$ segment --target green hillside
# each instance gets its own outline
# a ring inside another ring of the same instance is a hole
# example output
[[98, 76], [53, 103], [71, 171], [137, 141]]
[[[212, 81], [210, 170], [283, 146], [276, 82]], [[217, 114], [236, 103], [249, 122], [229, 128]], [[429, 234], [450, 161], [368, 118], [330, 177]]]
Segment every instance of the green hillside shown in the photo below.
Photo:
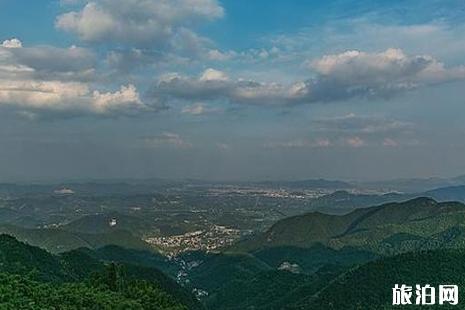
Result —
[[115, 229], [104, 233], [87, 233], [73, 232], [62, 229], [31, 229], [8, 225], [0, 225], [0, 233], [7, 234], [13, 236], [19, 240], [27, 243], [47, 250], [53, 253], [60, 253], [84, 247], [95, 249], [109, 245], [117, 245], [125, 248], [151, 251], [155, 250], [151, 246], [139, 238], [127, 231]]
[[447, 202], [439, 203], [429, 198], [418, 198], [401, 203], [390, 203], [375, 207], [357, 210], [342, 216], [317, 213], [311, 213], [286, 219], [279, 221], [265, 233], [244, 241], [233, 247], [234, 251], [246, 251], [251, 252], [266, 248], [289, 246], [308, 248], [320, 243], [334, 249], [341, 249], [345, 247], [352, 247], [384, 255], [391, 255], [407, 251], [448, 247], [461, 247], [464, 241], [462, 231], [465, 226], [465, 205], [457, 202]]
[[207, 290], [209, 295], [203, 299], [209, 309], [237, 310], [242, 309], [314, 309], [318, 310], [337, 309], [389, 309], [392, 297], [391, 289], [395, 283], [417, 284], [458, 284], [465, 290], [465, 205], [454, 202], [439, 203], [429, 198], [418, 198], [400, 203], [391, 203], [360, 210], [341, 216], [312, 213], [279, 221], [265, 233], [243, 241], [230, 248], [230, 252], [206, 257], [196, 254], [199, 265], [189, 271], [192, 285]]
[[46, 309], [144, 309], [163, 309], [178, 310], [188, 309], [188, 307], [177, 302], [169, 295], [146, 282], [133, 282], [126, 284], [125, 288], [115, 291], [103, 286], [94, 286], [84, 283], [70, 283], [57, 285], [53, 283], [43, 283], [28, 279], [30, 278], [4, 274], [0, 274], [0, 308], [5, 309], [35, 309], [39, 310]]
[[195, 268], [191, 268], [189, 274], [189, 281], [193, 287], [211, 292], [219, 288], [226, 283], [227, 283], [236, 279], [243, 281], [253, 277], [263, 271], [273, 270], [270, 266], [249, 254], [206, 254], [201, 252], [186, 254], [193, 257], [184, 257], [184, 260], [188, 262], [192, 262], [196, 265], [199, 264]]
[[49, 253], [41, 249], [18, 241], [14, 238], [6, 235], [0, 235], [0, 309], [7, 309], [179, 309], [202, 309], [200, 303], [188, 292], [155, 268], [97, 260], [90, 250], [80, 250], [64, 253], [58, 256]]
[[[339, 277], [318, 293], [304, 298], [295, 296], [301, 300], [287, 306], [286, 309], [339, 309], [343, 310], [358, 309], [397, 309], [392, 306], [392, 289], [396, 283], [410, 285], [420, 284], [422, 285], [429, 284], [436, 287], [441, 284], [454, 284], [459, 286], [459, 292], [463, 292], [465, 288], [465, 250], [437, 250], [433, 251], [408, 253], [375, 261], [354, 269]], [[445, 305], [435, 307], [428, 307], [428, 309], [451, 309]], [[454, 309], [463, 309], [464, 302], [459, 299], [459, 304]]]
[[275, 269], [279, 268], [284, 263], [296, 264], [300, 270], [304, 273], [310, 274], [315, 272], [323, 266], [329, 264], [343, 266], [350, 266], [356, 264], [361, 264], [370, 261], [375, 260], [378, 256], [370, 252], [356, 249], [357, 248], [345, 248], [337, 250], [319, 244], [310, 248], [288, 247], [278, 247], [266, 248], [250, 253], [255, 257]]
[[283, 309], [299, 300], [304, 296], [311, 296], [327, 285], [344, 270], [335, 266], [328, 266], [328, 268], [322, 268], [317, 272], [311, 275], [290, 272], [277, 270], [262, 271], [250, 277], [244, 278], [237, 278], [224, 283], [216, 290], [212, 292], [206, 302], [208, 309], [223, 310], [236, 310], [243, 309], [266, 310], [279, 310]]

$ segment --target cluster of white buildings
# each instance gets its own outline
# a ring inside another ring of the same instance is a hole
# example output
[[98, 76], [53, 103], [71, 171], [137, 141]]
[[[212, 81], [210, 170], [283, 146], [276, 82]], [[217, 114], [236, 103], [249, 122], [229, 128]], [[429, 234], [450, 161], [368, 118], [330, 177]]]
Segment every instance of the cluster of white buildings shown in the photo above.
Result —
[[201, 230], [190, 232], [180, 235], [156, 237], [148, 237], [145, 241], [168, 252], [175, 253], [198, 250], [211, 251], [215, 250], [224, 246], [230, 245], [234, 242], [239, 239], [241, 235], [241, 231], [236, 229], [228, 228], [224, 226], [213, 225], [209, 230]]

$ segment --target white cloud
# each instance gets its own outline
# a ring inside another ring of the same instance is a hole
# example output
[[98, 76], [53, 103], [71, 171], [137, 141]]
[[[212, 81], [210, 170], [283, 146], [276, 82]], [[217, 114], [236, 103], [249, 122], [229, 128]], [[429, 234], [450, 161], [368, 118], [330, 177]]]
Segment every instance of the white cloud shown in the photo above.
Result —
[[162, 46], [182, 28], [198, 21], [215, 19], [223, 16], [223, 9], [216, 0], [95, 0], [87, 2], [81, 10], [68, 12], [57, 17], [56, 27], [65, 31], [77, 34], [82, 40], [92, 42], [108, 42], [128, 44]]
[[[342, 25], [332, 25], [323, 31], [326, 37], [322, 38], [324, 46], [355, 46], [360, 49], [378, 50], [385, 49], [394, 45], [405, 47], [411, 53], [424, 53], [439, 56], [444, 59], [452, 60], [450, 59], [461, 60], [465, 49], [464, 38], [465, 23], [449, 23], [445, 20], [436, 20], [428, 23], [416, 24], [377, 23], [372, 20], [362, 18], [349, 21], [349, 22]], [[349, 31], [341, 32], [339, 27], [343, 27]], [[311, 38], [311, 34], [306, 34]]]
[[365, 137], [361, 136], [356, 136], [339, 135], [335, 136], [322, 138], [297, 138], [289, 140], [268, 142], [263, 145], [264, 148], [275, 149], [308, 149], [347, 148], [361, 148], [366, 147], [377, 148], [381, 147], [394, 148], [402, 146], [403, 147], [407, 147], [416, 146], [420, 144], [419, 140], [411, 137], [403, 137], [401, 136], [395, 139], [391, 137], [369, 136]]
[[202, 104], [192, 104], [194, 105], [184, 107], [182, 110], [182, 113], [194, 115], [203, 115], [205, 112], [205, 106]]
[[366, 145], [365, 141], [359, 137], [349, 137], [351, 138], [347, 138], [346, 142], [348, 146], [356, 148], [361, 147]]
[[388, 97], [400, 92], [423, 86], [432, 85], [465, 78], [465, 67], [445, 68], [444, 64], [427, 55], [407, 56], [401, 49], [389, 49], [379, 53], [368, 53], [357, 51], [348, 51], [340, 54], [328, 55], [311, 62], [311, 66], [318, 74], [317, 79], [312, 83], [313, 93], [324, 101], [343, 99], [349, 99], [353, 97]]
[[327, 138], [321, 138], [317, 139], [295, 139], [287, 141], [281, 142], [275, 142], [267, 143], [263, 146], [266, 148], [276, 149], [278, 148], [287, 149], [310, 148], [327, 148], [333, 146], [333, 143]]
[[238, 79], [232, 79], [226, 73], [212, 69], [208, 69], [197, 78], [179, 75], [173, 75], [169, 78], [164, 77], [155, 87], [153, 94], [161, 100], [176, 99], [191, 101], [204, 100], [224, 100], [235, 103], [270, 105], [277, 105], [315, 103], [341, 101], [345, 101], [355, 98], [389, 98], [403, 92], [418, 88], [465, 79], [465, 66], [460, 66], [448, 68], [442, 63], [429, 55], [420, 55], [408, 56], [400, 49], [389, 49], [379, 53], [368, 53], [357, 51], [349, 51], [339, 54], [324, 56], [311, 62], [311, 67], [315, 74], [313, 78], [286, 85], [279, 83], [269, 82], [265, 83], [252, 80]]
[[161, 100], [166, 100], [172, 98], [184, 100], [188, 101], [193, 100], [225, 100], [238, 103], [255, 104], [280, 104], [292, 101], [304, 95], [306, 91], [305, 87], [300, 83], [289, 86], [285, 86], [277, 83], [262, 83], [250, 80], [236, 79], [232, 79], [224, 72], [212, 69], [207, 69], [198, 77], [189, 77], [176, 74], [162, 75], [152, 94]]
[[15, 38], [12, 39], [3, 41], [2, 45], [0, 46], [7, 48], [20, 48], [22, 47], [22, 43], [19, 39]]
[[237, 53], [233, 51], [225, 52], [223, 52], [217, 49], [212, 49], [208, 51], [207, 55], [209, 60], [218, 61], [226, 61], [231, 59], [237, 56]]
[[185, 141], [179, 134], [170, 132], [164, 132], [158, 135], [147, 137], [142, 138], [146, 146], [153, 147], [167, 146], [171, 146], [177, 148], [191, 148], [192, 144], [188, 142]]
[[120, 90], [112, 93], [113, 92], [102, 93], [98, 91], [93, 91], [93, 103], [97, 111], [101, 111], [103, 112], [115, 109], [126, 109], [128, 108], [133, 109], [137, 109], [141, 108], [144, 109], [144, 105], [141, 100], [138, 92], [135, 86], [131, 84], [127, 86], [121, 86]]
[[206, 69], [200, 77], [199, 80], [200, 82], [215, 81], [228, 81], [229, 79], [229, 77], [223, 72], [210, 68], [208, 69]]
[[23, 80], [17, 81], [0, 80], [0, 106], [6, 106], [15, 107], [21, 111], [28, 111], [32, 113], [40, 113], [45, 111], [52, 112], [68, 112], [71, 114], [80, 113], [102, 115], [109, 114], [113, 112], [125, 114], [133, 110], [146, 108], [141, 101], [135, 87], [131, 85], [127, 86], [122, 86], [120, 90], [115, 92], [100, 93], [99, 91], [91, 91], [86, 83], [72, 82]]
[[383, 146], [390, 147], [395, 147], [399, 146], [399, 143], [391, 138], [385, 138], [383, 141]]
[[202, 103], [194, 103], [194, 104], [183, 107], [181, 111], [181, 113], [185, 114], [189, 114], [195, 116], [200, 116], [212, 113], [219, 112], [219, 109], [210, 107]]
[[87, 85], [81, 83], [53, 81], [44, 81], [24, 80], [18, 81], [4, 80], [0, 80], [0, 104], [4, 104], [17, 105], [23, 107], [39, 108], [56, 107], [60, 107], [65, 103], [87, 96], [89, 92]]
[[23, 44], [18, 39], [13, 39], [4, 42], [0, 47], [0, 78], [15, 79], [57, 80], [88, 80], [93, 79], [95, 74], [96, 58], [93, 52], [87, 49], [74, 46], [67, 48], [58, 48], [50, 46], [45, 46], [23, 47]]
[[134, 85], [123, 86], [115, 92], [105, 92], [99, 91], [99, 87], [91, 83], [95, 75], [95, 67], [96, 58], [93, 52], [86, 49], [73, 46], [69, 48], [59, 48], [47, 46], [24, 47], [19, 39], [12, 39], [4, 42], [0, 47], [0, 107], [14, 108], [24, 115], [41, 114], [47, 112], [58, 112], [65, 116], [72, 116], [84, 114], [104, 115], [129, 114], [139, 111], [149, 109], [141, 101], [138, 91]]
[[58, 16], [55, 23], [56, 28], [76, 35], [83, 41], [110, 47], [107, 58], [107, 63], [118, 73], [127, 73], [136, 69], [141, 69], [153, 64], [164, 66], [190, 62], [200, 59], [205, 60], [216, 60], [225, 59], [232, 56], [232, 52], [223, 53], [216, 49], [212, 41], [200, 35], [193, 30], [200, 22], [208, 22], [223, 16], [224, 10], [217, 0], [82, 0], [78, 8]]
[[353, 113], [350, 113], [345, 115], [333, 117], [317, 119], [311, 122], [313, 130], [327, 132], [365, 134], [376, 134], [389, 132], [391, 133], [410, 132], [415, 128], [415, 124], [406, 121], [373, 115], [357, 115]]

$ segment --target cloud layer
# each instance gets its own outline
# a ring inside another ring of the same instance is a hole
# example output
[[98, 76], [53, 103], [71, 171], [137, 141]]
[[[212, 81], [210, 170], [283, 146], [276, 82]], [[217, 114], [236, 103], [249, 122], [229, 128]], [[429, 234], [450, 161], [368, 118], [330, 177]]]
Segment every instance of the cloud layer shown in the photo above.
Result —
[[349, 51], [334, 55], [327, 55], [310, 63], [310, 67], [317, 72], [318, 77], [311, 81], [314, 99], [323, 101], [342, 100], [357, 97], [389, 97], [397, 93], [423, 86], [438, 84], [465, 78], [465, 67], [445, 68], [444, 64], [429, 55], [419, 55], [409, 56], [399, 49], [390, 49], [379, 53], [368, 53], [357, 51]]
[[51, 111], [67, 113], [74, 115], [85, 114], [105, 115], [114, 114], [127, 114], [139, 110], [148, 108], [141, 101], [138, 91], [134, 85], [121, 86], [119, 90], [112, 92], [93, 89], [91, 81], [94, 77], [95, 58], [93, 53], [86, 49], [72, 47], [67, 49], [44, 46], [29, 48], [24, 47], [19, 39], [5, 40], [0, 47], [0, 106], [7, 106], [25, 112], [38, 114], [42, 112]]
[[174, 74], [163, 77], [153, 90], [153, 94], [162, 100], [176, 99], [185, 100], [223, 100], [235, 103], [266, 105], [276, 104], [283, 105], [344, 101], [356, 98], [389, 98], [399, 93], [422, 87], [435, 85], [465, 78], [465, 66], [448, 68], [442, 63], [431, 56], [425, 56], [419, 55], [409, 56], [399, 49], [389, 49], [379, 53], [369, 53], [357, 51], [349, 51], [339, 54], [327, 55], [307, 63], [309, 67], [314, 73], [314, 77], [288, 85], [277, 83], [265, 83], [248, 79], [232, 79], [224, 72], [212, 69], [208, 69], [197, 77], [192, 77]]

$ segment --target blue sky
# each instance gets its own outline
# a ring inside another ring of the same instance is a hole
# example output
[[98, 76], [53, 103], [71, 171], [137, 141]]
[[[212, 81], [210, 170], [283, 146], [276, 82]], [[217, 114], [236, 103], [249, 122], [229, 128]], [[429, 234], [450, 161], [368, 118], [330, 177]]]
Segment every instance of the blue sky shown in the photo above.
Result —
[[226, 180], [328, 178], [351, 179], [380, 179], [406, 177], [454, 176], [465, 173], [464, 155], [465, 107], [463, 102], [465, 81], [465, 4], [456, 0], [369, 1], [159, 0], [44, 0], [38, 1], [0, 0], [0, 180], [5, 181], [48, 180], [90, 178], [194, 178]]

